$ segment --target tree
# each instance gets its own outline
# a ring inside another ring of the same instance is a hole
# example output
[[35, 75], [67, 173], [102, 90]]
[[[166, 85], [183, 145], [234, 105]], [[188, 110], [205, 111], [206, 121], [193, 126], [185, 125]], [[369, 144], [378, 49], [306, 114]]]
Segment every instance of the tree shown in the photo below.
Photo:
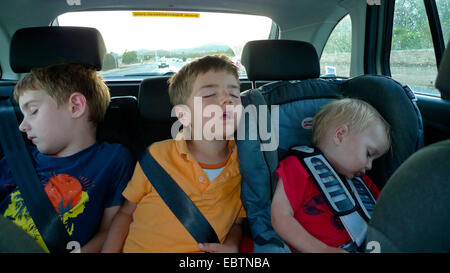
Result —
[[392, 50], [396, 50], [421, 49], [432, 48], [432, 40], [427, 17], [423, 0], [397, 0], [395, 3], [394, 24], [393, 29]]
[[122, 56], [122, 63], [127, 64], [137, 63], [138, 62], [137, 55], [136, 51], [128, 51], [130, 52], [125, 51]]
[[109, 53], [105, 55], [103, 65], [103, 69], [104, 71], [112, 69], [117, 68], [117, 64], [116, 60], [112, 54], [113, 53]]

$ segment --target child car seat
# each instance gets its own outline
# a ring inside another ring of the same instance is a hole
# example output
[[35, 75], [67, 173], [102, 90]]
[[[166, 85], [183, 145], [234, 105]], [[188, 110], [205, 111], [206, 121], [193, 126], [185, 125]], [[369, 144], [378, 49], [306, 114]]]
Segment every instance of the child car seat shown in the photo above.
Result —
[[[237, 141], [242, 177], [242, 200], [248, 216], [251, 232], [255, 241], [260, 244], [281, 240], [273, 230], [270, 220], [270, 207], [272, 194], [276, 183], [273, 172], [278, 167], [278, 162], [285, 157], [290, 147], [301, 145], [311, 145], [312, 127], [312, 119], [318, 109], [332, 100], [344, 97], [358, 98], [367, 102], [374, 106], [392, 127], [392, 150], [373, 163], [373, 169], [367, 173], [381, 189], [392, 174], [410, 155], [423, 146], [423, 128], [420, 113], [415, 103], [414, 95], [409, 88], [388, 77], [375, 75], [364, 75], [349, 79], [319, 79], [320, 69], [319, 59], [314, 47], [307, 42], [284, 40], [261, 40], [248, 42], [243, 49], [242, 62], [246, 69], [249, 80], [254, 81], [268, 80], [272, 82], [258, 88], [246, 91], [241, 95], [244, 107], [259, 98], [264, 97], [262, 104], [266, 103], [269, 109], [273, 106], [278, 106], [278, 123], [273, 121], [277, 113], [272, 113], [273, 130], [278, 130], [278, 149], [274, 151], [261, 151], [261, 140], [246, 139]], [[247, 126], [247, 119], [242, 123]]]

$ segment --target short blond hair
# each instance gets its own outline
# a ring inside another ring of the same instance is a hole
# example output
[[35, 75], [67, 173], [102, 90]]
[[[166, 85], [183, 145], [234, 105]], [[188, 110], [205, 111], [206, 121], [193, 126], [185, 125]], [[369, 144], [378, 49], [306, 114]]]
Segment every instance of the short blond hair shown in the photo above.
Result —
[[322, 107], [314, 117], [312, 127], [312, 131], [313, 135], [312, 140], [312, 145], [317, 146], [324, 136], [329, 128], [343, 124], [347, 125], [349, 129], [349, 132], [354, 132], [359, 133], [366, 129], [372, 121], [379, 121], [384, 126], [389, 145], [391, 144], [390, 130], [390, 125], [373, 106], [362, 100], [350, 98], [345, 98], [343, 99], [335, 100]]
[[63, 63], [40, 68], [34, 68], [17, 83], [14, 90], [14, 97], [17, 102], [26, 90], [43, 90], [56, 101], [57, 105], [61, 105], [67, 103], [70, 97], [74, 92], [78, 92], [84, 95], [86, 99], [89, 111], [89, 121], [93, 122], [95, 126], [103, 120], [110, 102], [110, 92], [103, 79], [94, 69], [78, 64], [71, 64]]
[[206, 73], [211, 70], [218, 71], [225, 71], [233, 75], [239, 83], [239, 76], [238, 69], [229, 57], [222, 55], [208, 55], [193, 61], [185, 65], [175, 74], [169, 79], [169, 94], [170, 100], [173, 105], [185, 104], [192, 92], [194, 82], [199, 74]]

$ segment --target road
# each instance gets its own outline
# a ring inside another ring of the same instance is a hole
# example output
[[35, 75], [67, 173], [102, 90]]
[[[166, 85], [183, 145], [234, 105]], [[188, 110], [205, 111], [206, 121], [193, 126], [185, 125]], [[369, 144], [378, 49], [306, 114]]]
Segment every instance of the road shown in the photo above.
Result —
[[157, 73], [162, 75], [168, 72], [177, 72], [184, 64], [183, 62], [179, 62], [171, 60], [165, 61], [170, 65], [165, 68], [158, 68], [157, 63], [132, 64], [116, 69], [105, 71], [101, 73], [103, 77], [114, 76], [124, 76], [135, 75], [150, 74]]

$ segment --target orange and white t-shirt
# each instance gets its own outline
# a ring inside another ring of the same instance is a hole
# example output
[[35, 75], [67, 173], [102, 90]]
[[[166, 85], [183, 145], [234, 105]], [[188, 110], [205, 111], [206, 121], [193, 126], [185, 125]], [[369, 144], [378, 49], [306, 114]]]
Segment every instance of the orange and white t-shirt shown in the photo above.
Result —
[[[246, 216], [240, 197], [241, 189], [241, 175], [239, 171], [239, 163], [235, 141], [229, 141], [228, 145], [232, 151], [219, 175], [211, 182], [208, 176], [189, 151], [185, 140], [176, 138], [179, 140], [172, 139], [155, 143], [150, 146], [149, 150], [152, 156], [184, 191], [193, 202], [215, 230], [221, 243], [225, 240], [228, 233], [238, 217]], [[125, 252], [200, 252], [198, 244], [167, 206], [148, 180], [138, 162], [132, 178], [123, 194], [126, 199], [137, 204], [123, 250]], [[207, 169], [215, 166], [202, 166]]]

